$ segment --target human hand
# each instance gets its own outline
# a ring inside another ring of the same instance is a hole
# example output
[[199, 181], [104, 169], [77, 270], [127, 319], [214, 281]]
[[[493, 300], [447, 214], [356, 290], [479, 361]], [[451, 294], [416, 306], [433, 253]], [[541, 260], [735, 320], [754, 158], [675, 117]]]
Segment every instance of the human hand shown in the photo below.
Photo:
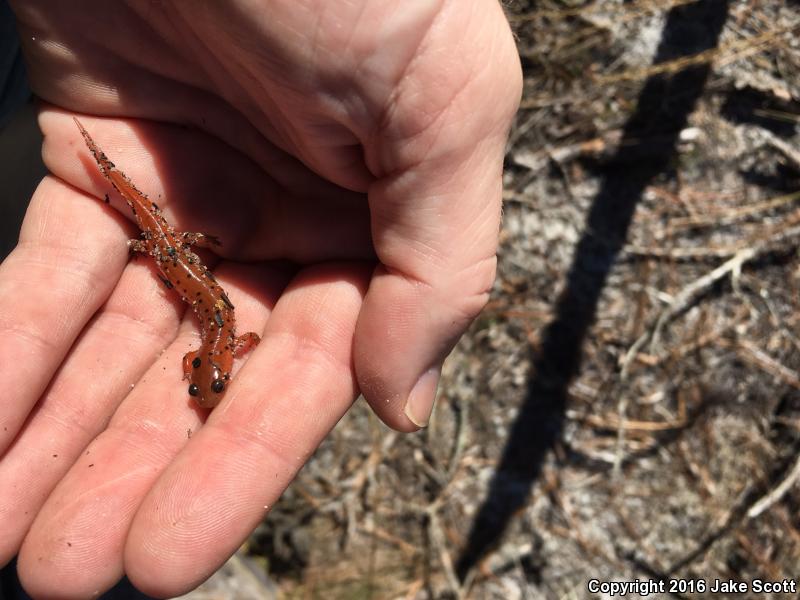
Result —
[[[35, 193], [16, 250], [0, 268], [0, 369], [9, 400], [0, 414], [0, 563], [19, 553], [19, 575], [31, 594], [83, 597], [111, 586], [124, 573], [149, 595], [175, 595], [192, 588], [213, 572], [246, 538], [360, 390], [386, 424], [403, 431], [414, 430], [428, 419], [442, 360], [485, 302], [493, 278], [499, 221], [502, 149], [519, 94], [519, 65], [507, 25], [495, 0], [430, 3], [241, 1], [206, 3], [82, 3], [80, 7], [52, 0], [15, 2], [34, 92], [52, 105], [41, 113], [45, 161], [52, 172]], [[110, 189], [89, 158], [70, 116], [75, 113], [120, 169], [159, 203], [179, 230], [210, 231], [223, 241], [215, 271], [237, 308], [239, 331], [263, 331], [263, 340], [234, 379], [222, 403], [208, 418], [190, 402], [180, 371], [180, 356], [197, 345], [193, 316], [180, 323], [184, 306], [160, 285], [147, 259], [128, 262], [125, 240], [136, 235], [123, 205], [119, 214], [97, 201]], [[303, 266], [291, 271], [277, 260], [284, 259]]]

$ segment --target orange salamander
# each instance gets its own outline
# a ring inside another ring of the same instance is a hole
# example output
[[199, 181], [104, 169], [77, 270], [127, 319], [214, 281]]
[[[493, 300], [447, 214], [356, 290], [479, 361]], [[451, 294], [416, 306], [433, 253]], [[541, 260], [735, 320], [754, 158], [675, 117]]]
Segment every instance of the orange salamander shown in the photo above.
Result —
[[75, 119], [77, 126], [103, 174], [129, 205], [141, 231], [141, 239], [129, 240], [129, 247], [132, 251], [146, 253], [153, 257], [160, 271], [160, 278], [168, 289], [174, 288], [181, 293], [181, 299], [191, 306], [200, 323], [202, 344], [198, 350], [189, 352], [183, 358], [184, 379], [190, 379], [188, 392], [203, 407], [215, 407], [221, 400], [229, 382], [234, 355], [248, 351], [261, 340], [254, 331], [236, 337], [234, 306], [214, 277], [192, 250], [192, 246], [219, 245], [215, 237], [200, 233], [177, 232], [166, 220], [158, 206], [136, 188], [129, 178], [114, 165], [100, 149], [80, 122]]

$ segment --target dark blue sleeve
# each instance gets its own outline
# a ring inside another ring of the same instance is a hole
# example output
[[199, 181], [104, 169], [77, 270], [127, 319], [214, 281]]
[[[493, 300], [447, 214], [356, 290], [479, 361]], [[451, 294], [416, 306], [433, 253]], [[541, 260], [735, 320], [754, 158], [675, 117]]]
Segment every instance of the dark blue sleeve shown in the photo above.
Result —
[[30, 97], [31, 93], [28, 84], [14, 15], [9, 6], [7, 0], [0, 0], [0, 131], [4, 128], [16, 110]]

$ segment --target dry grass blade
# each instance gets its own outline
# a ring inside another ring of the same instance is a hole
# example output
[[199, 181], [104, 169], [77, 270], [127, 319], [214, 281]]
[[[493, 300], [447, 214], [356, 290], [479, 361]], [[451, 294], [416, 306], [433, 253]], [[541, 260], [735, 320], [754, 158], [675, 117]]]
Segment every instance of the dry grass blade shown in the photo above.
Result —
[[598, 85], [606, 85], [626, 81], [640, 81], [658, 75], [671, 75], [691, 67], [710, 63], [714, 63], [718, 66], [742, 59], [753, 54], [764, 50], [770, 46], [783, 42], [787, 36], [795, 33], [800, 27], [799, 23], [788, 26], [778, 27], [757, 35], [729, 42], [711, 50], [704, 51], [689, 57], [677, 59], [638, 69], [633, 69], [614, 74], [597, 76], [595, 80]]
[[697, 0], [673, 0], [664, 2], [659, 0], [640, 0], [619, 6], [611, 6], [602, 2], [571, 8], [549, 9], [539, 9], [519, 15], [509, 15], [509, 21], [514, 24], [543, 19], [564, 19], [572, 17], [582, 16], [592, 13], [608, 12], [610, 10], [616, 13], [620, 13], [624, 18], [633, 19], [649, 13], [659, 12], [694, 2]]

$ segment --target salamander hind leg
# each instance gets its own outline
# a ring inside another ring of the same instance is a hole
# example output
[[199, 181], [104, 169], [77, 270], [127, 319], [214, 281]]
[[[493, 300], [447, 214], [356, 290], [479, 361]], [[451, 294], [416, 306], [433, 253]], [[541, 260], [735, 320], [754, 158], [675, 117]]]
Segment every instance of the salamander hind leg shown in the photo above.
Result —
[[217, 237], [206, 233], [194, 232], [183, 232], [180, 236], [180, 238], [185, 247], [197, 246], [205, 248], [209, 248], [213, 246], [221, 246], [221, 243]]
[[145, 254], [149, 253], [144, 240], [136, 239], [129, 239], [127, 242], [128, 254], [130, 260], [136, 260], [141, 254]]
[[233, 349], [234, 355], [240, 356], [254, 348], [260, 341], [260, 337], [255, 332], [249, 332], [234, 339]]

